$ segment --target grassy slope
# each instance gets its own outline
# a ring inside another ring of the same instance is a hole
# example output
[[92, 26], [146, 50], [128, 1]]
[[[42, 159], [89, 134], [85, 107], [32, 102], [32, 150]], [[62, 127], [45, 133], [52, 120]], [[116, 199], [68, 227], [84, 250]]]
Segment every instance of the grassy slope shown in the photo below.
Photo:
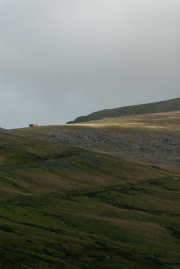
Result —
[[146, 132], [154, 132], [163, 133], [176, 131], [180, 131], [180, 110], [177, 111], [160, 113], [145, 114], [139, 115], [125, 116], [113, 118], [104, 118], [100, 120], [92, 120], [92, 121], [73, 124], [63, 125], [57, 125], [41, 126], [37, 128], [28, 128], [14, 129], [13, 132], [19, 135], [26, 135], [30, 136], [43, 135], [45, 136], [51, 134], [53, 135], [53, 129], [60, 130], [70, 130], [72, 133], [81, 132], [80, 127], [86, 127], [96, 129], [106, 130], [111, 132], [116, 133], [120, 131], [125, 133], [130, 131], [134, 132], [139, 131]]
[[155, 166], [149, 166], [123, 160], [114, 156], [95, 153], [78, 148], [58, 146], [46, 142], [0, 133], [0, 268], [78, 268], [82, 269], [97, 268], [139, 268], [177, 268], [180, 261], [180, 249], [179, 208], [180, 174], [173, 174], [159, 169]]
[[113, 117], [113, 118], [121, 116], [133, 115], [142, 114], [157, 113], [164, 112], [168, 112], [178, 110], [180, 110], [180, 98], [175, 98], [177, 99], [172, 99], [170, 100], [152, 103], [130, 106], [112, 109], [107, 109], [95, 112], [85, 116], [78, 117], [73, 121], [68, 122], [68, 124], [71, 123], [75, 123], [86, 122], [94, 120], [99, 120], [105, 118]]
[[180, 131], [180, 110], [177, 110], [177, 111], [158, 113], [143, 114], [139, 115], [125, 116], [113, 118], [105, 118], [98, 120], [94, 120], [87, 122], [81, 123], [77, 123], [70, 126], [86, 126], [98, 128], [111, 129], [115, 131], [115, 132], [121, 129], [126, 131], [128, 130], [132, 130], [133, 132], [137, 130], [140, 131], [150, 132], [155, 131], [155, 132], [164, 133], [167, 131]]
[[[173, 149], [174, 146], [169, 142], [169, 144], [164, 141], [168, 138], [173, 144], [173, 139], [180, 142], [180, 110], [171, 112], [157, 113], [141, 115], [126, 116], [114, 118], [106, 118], [101, 120], [65, 125], [43, 126], [36, 128], [23, 128], [12, 131], [21, 135], [30, 136], [48, 141], [51, 137], [53, 142], [64, 140], [67, 145], [77, 145], [94, 150], [98, 149], [96, 145], [93, 141], [89, 140], [88, 143], [83, 143], [83, 137], [87, 136], [91, 136], [91, 138], [98, 136], [98, 133], [102, 131], [106, 137], [111, 136], [111, 142], [118, 140], [117, 147], [111, 143], [105, 142], [102, 140], [98, 140], [99, 148], [102, 146], [102, 151], [110, 152], [121, 156], [138, 160], [141, 160], [141, 152], [139, 153], [133, 152], [129, 146], [126, 153], [123, 153], [119, 147], [118, 143], [124, 143], [130, 145], [135, 145], [147, 148], [148, 149], [142, 153], [148, 156], [150, 151], [154, 149], [150, 146], [154, 144], [154, 136], [157, 141], [156, 144], [156, 151], [151, 154], [152, 155], [147, 162], [152, 162], [153, 158], [156, 160], [159, 165], [167, 165], [169, 164], [178, 167], [179, 156], [170, 151], [169, 148]], [[162, 158], [156, 157], [158, 149], [160, 156], [162, 152]], [[178, 143], [176, 146], [176, 151], [180, 150]], [[77, 140], [77, 135], [81, 135], [81, 139]], [[115, 138], [120, 133], [120, 138]], [[160, 136], [162, 137], [162, 139], [156, 138]], [[163, 152], [167, 152], [166, 156]], [[146, 134], [148, 138], [147, 140]]]

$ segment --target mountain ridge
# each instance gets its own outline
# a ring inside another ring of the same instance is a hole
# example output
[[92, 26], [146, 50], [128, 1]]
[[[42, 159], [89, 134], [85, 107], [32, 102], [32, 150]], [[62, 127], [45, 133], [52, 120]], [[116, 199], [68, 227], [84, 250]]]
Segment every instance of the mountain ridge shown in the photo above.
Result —
[[67, 124], [71, 124], [75, 123], [86, 122], [94, 120], [99, 120], [105, 118], [114, 118], [122, 116], [138, 115], [143, 114], [157, 113], [164, 112], [168, 112], [173, 111], [180, 110], [180, 98], [173, 98], [175, 99], [171, 99], [163, 101], [155, 102], [151, 103], [128, 106], [111, 109], [106, 109], [95, 112], [92, 113], [85, 116], [81, 116], [76, 118], [75, 120], [67, 122]]

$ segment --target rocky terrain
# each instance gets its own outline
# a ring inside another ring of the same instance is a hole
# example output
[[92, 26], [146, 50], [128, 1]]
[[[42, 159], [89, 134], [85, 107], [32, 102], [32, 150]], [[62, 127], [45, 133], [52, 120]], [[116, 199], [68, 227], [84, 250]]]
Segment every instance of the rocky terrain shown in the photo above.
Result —
[[[113, 134], [107, 130], [103, 130], [95, 128], [87, 127], [81, 127], [72, 129], [68, 128], [59, 128], [51, 127], [49, 131], [45, 133], [40, 130], [37, 132], [28, 133], [28, 137], [51, 142], [57, 145], [62, 145], [79, 146], [85, 149], [103, 152], [110, 153], [126, 158], [149, 163], [160, 165], [167, 165], [176, 167], [180, 167], [180, 130], [168, 131], [168, 130], [163, 133], [151, 132], [128, 131], [124, 132], [125, 131], [118, 132]], [[18, 132], [12, 130], [7, 132], [16, 133]]]
[[72, 124], [48, 126], [44, 126], [33, 128], [27, 128], [7, 130], [0, 129], [3, 132], [7, 132], [16, 135], [33, 138], [44, 141], [50, 142], [56, 145], [63, 145], [79, 147], [92, 151], [99, 152], [108, 153], [125, 158], [157, 165], [173, 166], [179, 168], [180, 166], [180, 110], [169, 112], [146, 114], [127, 116], [115, 118], [107, 118], [97, 121], [98, 120], [79, 124]]

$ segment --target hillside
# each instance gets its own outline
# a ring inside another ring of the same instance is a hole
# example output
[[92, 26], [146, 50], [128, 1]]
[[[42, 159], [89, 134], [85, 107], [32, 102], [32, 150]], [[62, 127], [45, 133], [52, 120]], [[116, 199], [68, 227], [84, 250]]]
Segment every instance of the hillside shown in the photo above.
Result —
[[[180, 193], [180, 172], [173, 173], [153, 165], [149, 165], [126, 160], [116, 156], [94, 152], [85, 149], [30, 138], [30, 133], [44, 131], [48, 135], [50, 126], [34, 129], [29, 128], [19, 131], [18, 137], [15, 133], [0, 132], [0, 191], [0, 267], [4, 269], [14, 268], [29, 269], [56, 268], [73, 269], [117, 269], [136, 268], [140, 269], [149, 268], [179, 268], [180, 260], [180, 231], [179, 224], [180, 218], [179, 213]], [[22, 136], [22, 131], [28, 133], [29, 136]], [[69, 126], [72, 132], [74, 127]]]
[[170, 100], [152, 103], [147, 104], [143, 104], [131, 106], [122, 107], [113, 109], [106, 109], [96, 112], [93, 113], [86, 116], [77, 117], [74, 121], [70, 121], [66, 123], [68, 124], [86, 122], [94, 120], [99, 120], [105, 118], [113, 118], [123, 116], [133, 115], [144, 114], [155, 113], [168, 112], [173, 111], [180, 110], [180, 98], [175, 98], [177, 99], [172, 99]]
[[34, 128], [29, 128], [10, 130], [9, 132], [27, 137], [31, 137], [39, 140], [51, 142], [56, 145], [77, 146], [81, 147], [85, 149], [97, 152], [102, 152], [115, 155], [120, 157], [157, 165], [162, 165], [180, 168], [180, 111], [175, 111], [173, 112], [159, 113], [130, 116], [125, 116], [117, 118], [108, 118], [97, 121], [92, 121], [85, 123], [63, 125], [45, 126]]

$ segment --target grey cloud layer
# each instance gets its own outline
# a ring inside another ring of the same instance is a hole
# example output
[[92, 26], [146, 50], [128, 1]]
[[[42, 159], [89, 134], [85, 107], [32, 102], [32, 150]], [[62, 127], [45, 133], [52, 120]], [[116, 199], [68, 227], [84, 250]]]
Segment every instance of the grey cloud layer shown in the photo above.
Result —
[[7, 128], [23, 127], [32, 122], [38, 122], [44, 124], [64, 123], [78, 116], [87, 114], [96, 110], [147, 102], [157, 101], [180, 96], [179, 92], [180, 78], [179, 74], [180, 66], [180, 20], [179, 16], [180, 8], [180, 0], [122, 0], [89, 0], [85, 1], [81, 0], [50, 0], [26, 1], [0, 0], [0, 45], [1, 49], [0, 68], [0, 126]]

